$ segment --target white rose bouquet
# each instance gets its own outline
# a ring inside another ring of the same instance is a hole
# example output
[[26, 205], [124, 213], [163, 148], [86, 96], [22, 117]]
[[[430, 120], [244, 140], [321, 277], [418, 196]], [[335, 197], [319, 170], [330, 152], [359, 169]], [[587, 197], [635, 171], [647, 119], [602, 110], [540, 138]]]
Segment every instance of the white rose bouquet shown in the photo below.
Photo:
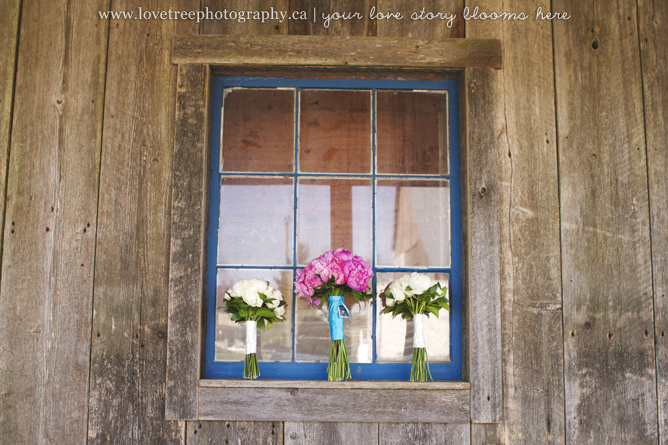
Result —
[[226, 312], [232, 315], [231, 320], [237, 323], [246, 322], [246, 353], [244, 364], [243, 378], [254, 379], [260, 375], [256, 352], [257, 327], [259, 322], [260, 329], [267, 330], [276, 322], [284, 321], [285, 308], [286, 304], [280, 291], [274, 288], [263, 278], [239, 281], [223, 295], [226, 302]]
[[428, 376], [432, 379], [429, 369], [428, 359], [423, 332], [424, 315], [434, 314], [438, 318], [440, 309], [450, 310], [447, 295], [447, 287], [425, 275], [414, 272], [410, 275], [405, 275], [389, 284], [385, 290], [383, 299], [384, 308], [381, 314], [390, 314], [394, 317], [399, 316], [407, 320], [414, 319], [413, 349], [410, 381], [426, 381]]

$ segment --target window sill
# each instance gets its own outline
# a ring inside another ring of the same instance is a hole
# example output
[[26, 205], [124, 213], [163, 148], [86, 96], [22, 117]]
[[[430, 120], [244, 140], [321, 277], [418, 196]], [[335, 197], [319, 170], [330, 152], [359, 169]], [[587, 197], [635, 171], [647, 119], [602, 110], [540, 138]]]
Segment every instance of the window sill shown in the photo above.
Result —
[[199, 420], [263, 421], [374, 422], [464, 423], [470, 421], [470, 383], [461, 381], [416, 383], [393, 381], [360, 381], [338, 382], [293, 380], [199, 380]]

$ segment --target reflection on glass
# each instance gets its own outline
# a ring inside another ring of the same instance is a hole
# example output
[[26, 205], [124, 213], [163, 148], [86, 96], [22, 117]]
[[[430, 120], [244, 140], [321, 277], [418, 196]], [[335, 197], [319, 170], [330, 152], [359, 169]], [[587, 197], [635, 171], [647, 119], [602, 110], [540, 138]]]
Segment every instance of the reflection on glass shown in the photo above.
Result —
[[[305, 362], [328, 363], [328, 358], [331, 341], [328, 320], [327, 301], [321, 309], [309, 308], [305, 300], [297, 297], [296, 310], [295, 357], [296, 362]], [[373, 303], [368, 301], [364, 303], [355, 303], [354, 297], [349, 296], [345, 297], [345, 305], [350, 309], [352, 321], [344, 321], [344, 335], [350, 363], [371, 363], [372, 359]]]
[[218, 264], [245, 265], [292, 265], [292, 258], [294, 191], [292, 179], [275, 178], [271, 179], [261, 178], [228, 178], [221, 179], [220, 212], [218, 246]]
[[231, 316], [225, 313], [225, 301], [222, 295], [239, 280], [263, 277], [269, 281], [272, 286], [280, 290], [288, 304], [284, 322], [274, 323], [271, 329], [264, 331], [258, 328], [257, 333], [257, 355], [259, 361], [272, 362], [289, 362], [292, 358], [292, 340], [291, 336], [292, 324], [292, 281], [293, 275], [292, 270], [246, 269], [219, 269], [217, 276], [217, 288], [215, 354], [215, 361], [242, 361], [245, 356], [245, 348], [246, 332], [244, 323], [235, 323], [231, 321]]
[[410, 92], [406, 91], [378, 91], [377, 96], [377, 172], [384, 174], [420, 174], [443, 175], [448, 174], [449, 168], [447, 93]]
[[294, 128], [295, 94], [294, 90], [261, 89], [229, 89], [224, 91], [221, 171], [228, 172], [294, 172]]
[[[383, 306], [379, 300], [376, 325], [377, 341], [376, 350], [378, 363], [398, 362], [411, 363], [413, 340], [413, 321], [407, 321], [399, 317], [395, 318], [388, 314], [380, 315]], [[424, 337], [430, 363], [449, 362], [450, 338], [449, 311], [441, 310], [437, 319], [433, 314], [424, 318]], [[376, 275], [378, 292], [381, 293], [394, 280], [406, 274], [407, 273], [380, 273]], [[427, 273], [431, 278], [449, 286], [449, 278], [447, 273]]]
[[365, 91], [301, 90], [300, 95], [300, 145], [299, 166], [300, 172], [355, 173], [371, 173], [371, 92]]
[[450, 194], [449, 181], [410, 181], [378, 180], [376, 191], [376, 225], [377, 261], [379, 266], [436, 267], [450, 267]]
[[371, 181], [360, 180], [299, 179], [298, 198], [298, 260], [299, 264], [305, 264], [326, 251], [343, 247], [364, 259], [371, 265], [372, 192]]

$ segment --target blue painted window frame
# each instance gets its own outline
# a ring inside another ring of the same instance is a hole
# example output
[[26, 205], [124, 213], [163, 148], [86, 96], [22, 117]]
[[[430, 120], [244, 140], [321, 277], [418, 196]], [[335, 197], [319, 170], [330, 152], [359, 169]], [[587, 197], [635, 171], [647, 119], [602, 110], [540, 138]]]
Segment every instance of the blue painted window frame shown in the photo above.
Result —
[[[239, 379], [243, 370], [243, 362], [214, 362], [217, 270], [227, 268], [241, 268], [237, 266], [219, 266], [217, 262], [218, 226], [220, 207], [220, 177], [253, 176], [253, 173], [220, 173], [221, 118], [223, 89], [232, 87], [269, 88], [287, 87], [301, 89], [422, 90], [448, 90], [450, 160], [450, 175], [418, 175], [422, 178], [450, 179], [451, 225], [451, 268], [391, 268], [374, 266], [374, 273], [385, 272], [441, 272], [449, 274], [450, 318], [450, 363], [434, 363], [429, 366], [434, 380], [460, 380], [462, 373], [462, 234], [458, 81], [450, 79], [419, 80], [389, 79], [234, 77], [215, 77], [212, 90], [211, 164], [210, 180], [206, 299], [207, 311], [206, 323], [205, 379]], [[294, 361], [294, 294], [288, 310], [293, 310], [293, 362], [260, 362], [261, 379], [327, 380], [327, 363], [303, 363]], [[373, 363], [351, 363], [352, 379], [357, 380], [409, 380], [411, 363], [376, 363], [376, 313], [374, 309], [373, 324]], [[377, 178], [402, 178], [411, 176], [391, 174], [383, 175], [376, 173], [375, 164], [376, 137], [374, 112], [373, 137], [374, 163], [371, 174], [331, 174], [332, 177], [363, 177], [372, 180], [374, 198]], [[293, 265], [282, 267], [246, 266], [245, 269], [281, 269], [294, 271], [298, 269], [296, 255], [293, 255]], [[296, 168], [293, 174], [274, 174], [279, 177], [294, 177], [296, 186], [298, 177], [326, 177], [328, 174], [311, 174], [297, 173]], [[373, 214], [374, 225], [372, 233], [375, 238], [375, 210]], [[376, 293], [376, 280], [374, 276], [372, 290]], [[257, 173], [258, 176], [273, 176], [266, 173]], [[372, 244], [375, 258], [375, 239]]]

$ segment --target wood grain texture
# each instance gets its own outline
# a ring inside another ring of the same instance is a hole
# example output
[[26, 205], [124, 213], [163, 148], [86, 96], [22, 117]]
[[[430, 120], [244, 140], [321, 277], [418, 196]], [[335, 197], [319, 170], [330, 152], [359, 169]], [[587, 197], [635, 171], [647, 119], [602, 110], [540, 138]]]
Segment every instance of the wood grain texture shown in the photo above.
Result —
[[199, 397], [199, 417], [203, 420], [217, 420], [310, 421], [345, 422], [354, 419], [359, 422], [404, 422], [419, 421], [426, 422], [459, 423], [469, 421], [469, 391], [368, 390], [364, 389], [346, 390], [332, 389], [242, 388], [209, 388], [201, 387]]
[[[164, 421], [168, 315], [172, 151], [174, 136], [176, 69], [170, 62], [171, 39], [176, 33], [197, 33], [197, 25], [191, 21], [135, 20], [112, 20], [110, 25], [101, 173], [100, 177], [99, 222], [97, 239], [91, 365], [89, 443], [182, 443], [184, 424]], [[140, 6], [146, 10], [199, 10], [199, 1], [142, 1], [113, 3], [114, 10], [136, 10]]]
[[[307, 20], [289, 20], [289, 35], [363, 36], [376, 36], [376, 22], [370, 18], [369, 11], [376, 4], [376, 0], [290, 0], [290, 14], [298, 14], [302, 11], [306, 12]], [[331, 17], [336, 13], [350, 18], [348, 19], [330, 20], [326, 21], [327, 16]]]
[[[10, 138], [15, 74], [18, 40], [20, 9], [21, 0], [8, 0], [3, 3], [3, 13], [0, 17], [0, 198], [0, 228], [4, 227], [5, 207], [5, 195], [7, 180], [7, 168], [10, 149]], [[2, 250], [3, 232], [0, 230], [0, 253]]]
[[[206, 19], [201, 22], [201, 34], [255, 35], [275, 35], [288, 34], [290, 19], [280, 17], [279, 11], [289, 12], [289, 0], [202, 0], [201, 11], [212, 14], [213, 19]], [[269, 18], [262, 23], [262, 19], [240, 20], [238, 16], [233, 21], [228, 14], [228, 20], [216, 20], [215, 16], [218, 11], [224, 14], [225, 11], [230, 12], [249, 11], [268, 12]], [[276, 12], [275, 18], [271, 19], [272, 12]]]
[[501, 325], [499, 251], [499, 170], [497, 156], [499, 140], [497, 136], [503, 129], [503, 109], [498, 105], [502, 98], [495, 86], [495, 73], [491, 70], [467, 69], [468, 98], [467, 102], [469, 130], [468, 135], [468, 206], [469, 281], [468, 286], [469, 340], [470, 350], [469, 371], [471, 386], [471, 418], [474, 423], [490, 423], [502, 421]]
[[614, 1], [603, 4], [593, 0], [561, 2], [560, 6], [571, 13], [571, 20], [554, 22], [555, 74], [557, 104], [561, 209], [566, 413], [567, 443], [618, 443], [657, 444], [657, 414], [651, 270], [650, 233], [642, 90], [635, 2]]
[[419, 445], [467, 445], [471, 443], [470, 438], [470, 423], [442, 424], [416, 423], [397, 423], [391, 424], [385, 423], [381, 423], [379, 429], [379, 444], [386, 445], [402, 445], [406, 444]]
[[239, 380], [206, 379], [199, 382], [199, 387], [238, 388], [275, 388], [304, 389], [308, 388], [315, 389], [348, 389], [395, 390], [399, 389], [404, 390], [426, 391], [459, 390], [470, 390], [470, 383], [466, 382], [450, 381], [432, 381], [416, 383], [407, 381], [343, 381], [307, 380]]
[[499, 40], [483, 40], [453, 39], [433, 40], [402, 38], [380, 38], [315, 36], [233, 36], [209, 35], [205, 36], [179, 36], [175, 38], [172, 59], [172, 63], [202, 63], [225, 66], [324, 66], [353, 68], [372, 68], [395, 67], [433, 69], [476, 67], [501, 68], [501, 49]]
[[[398, 20], [394, 18], [378, 20], [376, 24], [378, 36], [385, 36], [441, 39], [446, 38], [465, 38], [465, 20], [461, 17], [464, 5], [464, 0], [427, 0], [420, 2], [416, 2], [409, 0], [377, 0], [377, 12], [388, 13], [400, 12], [404, 19]], [[430, 12], [434, 14], [441, 12], [444, 19], [439, 18], [431, 20], [423, 19], [412, 20], [411, 15], [416, 12], [418, 18], [423, 11], [423, 7], [425, 16]], [[456, 15], [455, 19], [450, 22], [448, 17]]]
[[308, 445], [312, 444], [327, 445], [349, 444], [364, 445], [376, 445], [379, 443], [378, 424], [374, 423], [361, 423], [347, 422], [343, 423], [287, 422], [284, 425], [284, 445]]
[[171, 420], [197, 419], [198, 391], [197, 387], [200, 375], [200, 355], [203, 350], [203, 309], [206, 268], [206, 230], [208, 222], [208, 188], [210, 156], [210, 112], [211, 81], [208, 65], [180, 65], [178, 70], [174, 146], [172, 165], [171, 252], [169, 264], [169, 292], [167, 369], [165, 418]]
[[666, 28], [668, 21], [668, 3], [659, 1], [641, 0], [638, 2], [639, 32], [643, 78], [647, 161], [648, 165], [649, 193], [652, 251], [656, 354], [659, 433], [660, 443], [668, 445], [668, 340], [665, 336], [668, 332], [668, 229], [668, 201], [668, 182], [665, 178], [668, 170], [668, 74], [665, 68], [668, 58], [668, 34]]
[[[509, 423], [507, 420], [503, 423], [489, 424], [471, 424], [471, 445], [502, 445], [506, 444], [505, 437], [504, 426]], [[515, 442], [507, 442], [511, 444]]]
[[[532, 19], [525, 21], [467, 22], [467, 38], [503, 38], [504, 70], [497, 72], [492, 86], [500, 97], [495, 114], [501, 116], [497, 130], [498, 140], [495, 148], [499, 164], [501, 298], [503, 382], [505, 434], [509, 443], [564, 443], [563, 335], [562, 331], [559, 202], [552, 46], [552, 27], [550, 21]], [[532, 15], [538, 7], [550, 11], [550, 1], [514, 0], [503, 3], [505, 11], [525, 11]], [[498, 1], [466, 2], [472, 10], [476, 5], [483, 11], [498, 10]]]
[[[91, 315], [102, 112], [107, 31], [106, 24], [96, 19], [96, 11], [107, 7], [107, 1], [92, 1], [74, 5], [66, 1], [23, 2], [16, 80], [6, 205], [0, 312], [0, 442], [16, 444], [51, 443], [85, 444], [86, 440]], [[1, 96], [2, 156], [6, 156], [6, 132], [9, 128], [6, 112], [11, 94], [13, 63], [11, 42], [5, 39], [17, 30], [6, 22], [17, 18], [17, 2], [3, 2], [1, 40], [9, 46], [1, 49], [4, 59], [0, 72], [4, 76]], [[4, 173], [0, 173], [3, 189], [4, 194]]]
[[255, 445], [283, 445], [283, 425], [279, 422], [222, 422], [200, 421], [187, 422], [185, 444], [190, 445], [225, 445], [232, 444]]

